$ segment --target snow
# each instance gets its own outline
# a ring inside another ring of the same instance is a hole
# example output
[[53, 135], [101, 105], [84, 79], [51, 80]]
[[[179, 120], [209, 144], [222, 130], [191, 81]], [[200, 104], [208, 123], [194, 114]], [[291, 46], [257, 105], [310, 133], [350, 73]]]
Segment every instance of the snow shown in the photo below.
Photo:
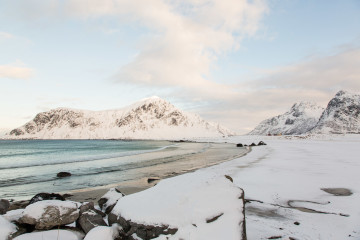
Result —
[[48, 231], [34, 232], [21, 235], [13, 239], [16, 240], [82, 240], [84, 236], [84, 234], [79, 232], [67, 230], [50, 230]]
[[68, 209], [77, 209], [80, 205], [81, 204], [76, 202], [70, 201], [50, 200], [46, 200], [42, 201], [36, 202], [27, 206], [24, 210], [23, 215], [26, 216], [24, 215], [30, 216], [35, 219], [40, 219], [41, 217], [44, 213], [47, 207], [52, 206], [56, 207], [59, 211], [60, 216], [68, 212]]
[[[235, 196], [239, 195], [239, 186], [245, 190], [245, 198], [250, 200], [246, 205], [246, 229], [248, 239], [267, 239], [271, 237], [278, 236], [285, 240], [291, 237], [295, 239], [360, 239], [360, 231], [358, 223], [360, 222], [360, 187], [359, 182], [360, 162], [358, 157], [360, 141], [360, 135], [340, 136], [320, 136], [292, 137], [241, 136], [227, 139], [228, 142], [248, 144], [262, 140], [269, 145], [253, 147], [251, 152], [243, 157], [214, 166], [172, 178], [163, 180], [154, 187], [139, 193], [127, 196], [119, 200], [113, 211], [118, 214], [133, 221], [145, 224], [168, 224], [179, 229], [175, 235], [158, 236], [159, 239], [240, 239], [239, 234], [240, 208], [239, 201], [235, 201]], [[345, 188], [351, 190], [353, 194], [349, 196], [337, 196], [324, 192], [321, 188]], [[225, 213], [217, 220], [207, 225], [204, 219], [220, 214]], [[230, 175], [235, 180], [233, 184], [223, 176]]]
[[123, 229], [119, 226], [120, 225], [115, 224], [110, 227], [103, 226], [99, 226], [92, 229], [91, 229], [85, 237], [84, 240], [112, 240], [119, 236], [119, 230]]
[[10, 132], [9, 138], [58, 139], [110, 139], [114, 138], [129, 139], [176, 139], [202, 137], [220, 137], [230, 135], [234, 135], [234, 133], [218, 124], [206, 121], [195, 114], [185, 112], [177, 108], [168, 102], [160, 98], [152, 97], [138, 102], [124, 108], [115, 110], [96, 111], [80, 110], [65, 108], [59, 108], [37, 114], [34, 119], [23, 126]]
[[17, 231], [17, 226], [10, 222], [5, 218], [1, 215], [0, 216], [0, 240], [7, 240], [9, 235]]
[[[242, 158], [217, 166], [221, 171], [230, 171], [235, 184], [244, 188], [246, 199], [255, 199], [265, 203], [250, 202], [246, 204], [247, 223], [247, 234], [249, 239], [266, 239], [272, 236], [282, 236], [282, 240], [291, 237], [298, 239], [347, 239], [349, 235], [360, 240], [360, 230], [358, 224], [360, 220], [360, 191], [359, 180], [360, 164], [358, 156], [360, 135], [340, 136], [328, 138], [324, 136], [320, 139], [315, 139], [260, 137], [269, 145], [260, 147], [254, 147], [251, 153]], [[335, 196], [322, 191], [321, 188], [338, 188], [349, 188], [354, 194], [350, 196]], [[288, 201], [297, 200], [291, 206], [308, 208], [318, 211], [326, 212], [331, 214], [312, 213], [304, 212], [289, 207]], [[255, 142], [261, 138], [257, 137], [238, 137], [231, 140], [235, 142], [241, 142], [246, 143]], [[301, 225], [295, 225], [296, 220]], [[339, 214], [350, 215], [345, 217]]]
[[23, 215], [24, 209], [18, 209], [9, 211], [5, 214], [2, 216], [5, 218], [9, 221], [18, 221], [18, 219], [20, 219]]

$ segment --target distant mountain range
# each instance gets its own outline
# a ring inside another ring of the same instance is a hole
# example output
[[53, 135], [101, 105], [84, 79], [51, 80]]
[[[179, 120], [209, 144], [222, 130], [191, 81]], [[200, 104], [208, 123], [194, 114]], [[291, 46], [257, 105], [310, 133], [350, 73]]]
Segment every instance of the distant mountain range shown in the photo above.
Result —
[[158, 97], [152, 97], [140, 101], [127, 107], [116, 110], [94, 111], [59, 108], [37, 114], [34, 119], [22, 126], [11, 131], [7, 134], [6, 138], [37, 139], [176, 139], [206, 137], [220, 137], [234, 135], [235, 133], [216, 123], [209, 122], [204, 120], [195, 114], [185, 112], [177, 108], [168, 102]]
[[360, 133], [360, 95], [340, 90], [330, 101], [325, 109], [313, 103], [306, 102], [302, 102], [298, 104], [294, 104], [289, 111], [283, 114], [263, 121], [248, 134], [251, 135], [280, 135], [322, 134], [339, 134]]

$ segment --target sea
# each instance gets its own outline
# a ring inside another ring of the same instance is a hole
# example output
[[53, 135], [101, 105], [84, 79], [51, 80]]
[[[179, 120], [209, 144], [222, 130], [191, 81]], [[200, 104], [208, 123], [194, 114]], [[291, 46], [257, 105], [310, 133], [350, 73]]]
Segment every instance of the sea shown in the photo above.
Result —
[[[179, 174], [228, 160], [244, 154], [245, 151], [228, 144], [198, 143], [181, 143], [166, 141], [133, 141], [111, 140], [0, 140], [0, 198], [19, 200], [28, 199], [40, 192], [66, 192], [72, 190], [91, 188], [150, 177], [164, 177]], [[58, 172], [70, 172], [72, 176], [63, 178], [57, 177]]]
[[[104, 185], [124, 180], [130, 177], [124, 178], [127, 170], [144, 167], [141, 161], [129, 160], [129, 157], [152, 152], [161, 151], [174, 144], [167, 141], [126, 141], [104, 140], [0, 140], [0, 198], [15, 199], [34, 195], [40, 192], [61, 192], [69, 190], [86, 188]], [[57, 172], [70, 172], [73, 176], [65, 178], [57, 178]]]

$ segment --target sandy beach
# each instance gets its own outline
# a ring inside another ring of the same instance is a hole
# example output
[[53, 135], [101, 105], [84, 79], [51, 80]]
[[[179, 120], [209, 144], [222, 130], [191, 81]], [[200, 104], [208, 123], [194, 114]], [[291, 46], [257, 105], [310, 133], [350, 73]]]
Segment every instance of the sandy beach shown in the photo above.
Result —
[[[137, 179], [91, 188], [86, 188], [63, 192], [60, 194], [67, 194], [72, 195], [66, 199], [81, 202], [91, 201], [95, 202], [109, 190], [109, 189], [114, 187], [121, 191], [123, 194], [128, 195], [139, 192], [154, 186], [156, 184], [163, 179], [180, 175], [185, 173], [192, 172], [198, 169], [215, 165], [224, 162], [238, 158], [248, 153], [251, 150], [247, 148], [238, 148], [234, 143], [199, 143], [187, 142], [183, 143], [180, 143], [176, 146], [167, 149], [160, 154], [157, 152], [138, 155], [135, 157], [153, 159], [157, 157], [160, 159], [167, 158], [173, 158], [174, 160], [165, 163], [161, 165], [151, 166], [140, 169], [145, 177]], [[150, 182], [147, 181], [150, 177]]]

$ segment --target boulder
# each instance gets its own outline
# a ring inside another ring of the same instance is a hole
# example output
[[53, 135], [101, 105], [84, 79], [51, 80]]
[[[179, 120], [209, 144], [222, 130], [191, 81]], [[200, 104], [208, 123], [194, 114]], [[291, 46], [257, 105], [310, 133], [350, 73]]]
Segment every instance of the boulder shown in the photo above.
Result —
[[84, 204], [83, 202], [79, 209], [80, 210], [79, 215], [81, 216], [82, 213], [87, 211], [90, 210], [91, 210], [102, 216], [103, 218], [106, 217], [106, 214], [101, 211], [97, 209], [96, 210], [93, 202], [85, 202]]
[[254, 143], [251, 143], [250, 146], [258, 146]]
[[60, 226], [69, 224], [74, 222], [78, 219], [79, 215], [78, 203], [70, 201], [50, 200], [44, 200], [28, 205], [25, 209], [22, 216], [19, 220], [20, 223], [34, 225], [36, 229], [50, 229], [56, 226]]
[[39, 201], [48, 200], [56, 200], [65, 201], [65, 199], [62, 195], [54, 193], [41, 193], [37, 194], [30, 200], [29, 205], [35, 203]]
[[27, 205], [28, 206], [30, 201], [28, 200], [21, 200], [23, 201], [19, 201], [11, 202], [10, 209], [9, 207], [8, 211], [20, 209], [24, 209]]
[[240, 143], [236, 144], [237, 147], [244, 147], [244, 145]]
[[106, 222], [104, 221], [102, 216], [95, 211], [90, 209], [82, 213], [77, 221], [77, 223], [86, 234], [92, 229], [99, 226], [107, 226]]
[[71, 175], [71, 173], [69, 172], [59, 172], [57, 175], [57, 177], [61, 178], [66, 177], [70, 177]]
[[147, 181], [149, 184], [155, 182], [156, 181], [160, 181], [161, 179], [157, 177], [149, 177], [147, 180]]
[[261, 141], [258, 143], [258, 146], [267, 145], [265, 142]]
[[98, 202], [99, 206], [103, 212], [104, 211], [108, 215], [116, 204], [118, 200], [122, 198], [125, 195], [115, 188], [111, 188], [107, 193], [100, 198]]
[[[108, 216], [109, 225], [118, 224], [122, 227], [125, 233], [124, 239], [140, 239], [145, 240], [157, 238], [162, 239], [186, 239], [190, 236], [194, 239], [224, 239], [224, 235], [229, 236], [233, 236], [232, 239], [246, 240], [245, 221], [244, 195], [243, 190], [239, 188], [228, 178], [223, 176], [214, 178], [202, 172], [195, 172], [173, 178], [164, 179], [154, 187], [147, 190], [126, 196], [120, 199]], [[224, 222], [227, 224], [224, 229]]]
[[0, 215], [5, 214], [8, 210], [10, 206], [10, 202], [9, 201], [5, 199], [1, 199], [0, 202]]

